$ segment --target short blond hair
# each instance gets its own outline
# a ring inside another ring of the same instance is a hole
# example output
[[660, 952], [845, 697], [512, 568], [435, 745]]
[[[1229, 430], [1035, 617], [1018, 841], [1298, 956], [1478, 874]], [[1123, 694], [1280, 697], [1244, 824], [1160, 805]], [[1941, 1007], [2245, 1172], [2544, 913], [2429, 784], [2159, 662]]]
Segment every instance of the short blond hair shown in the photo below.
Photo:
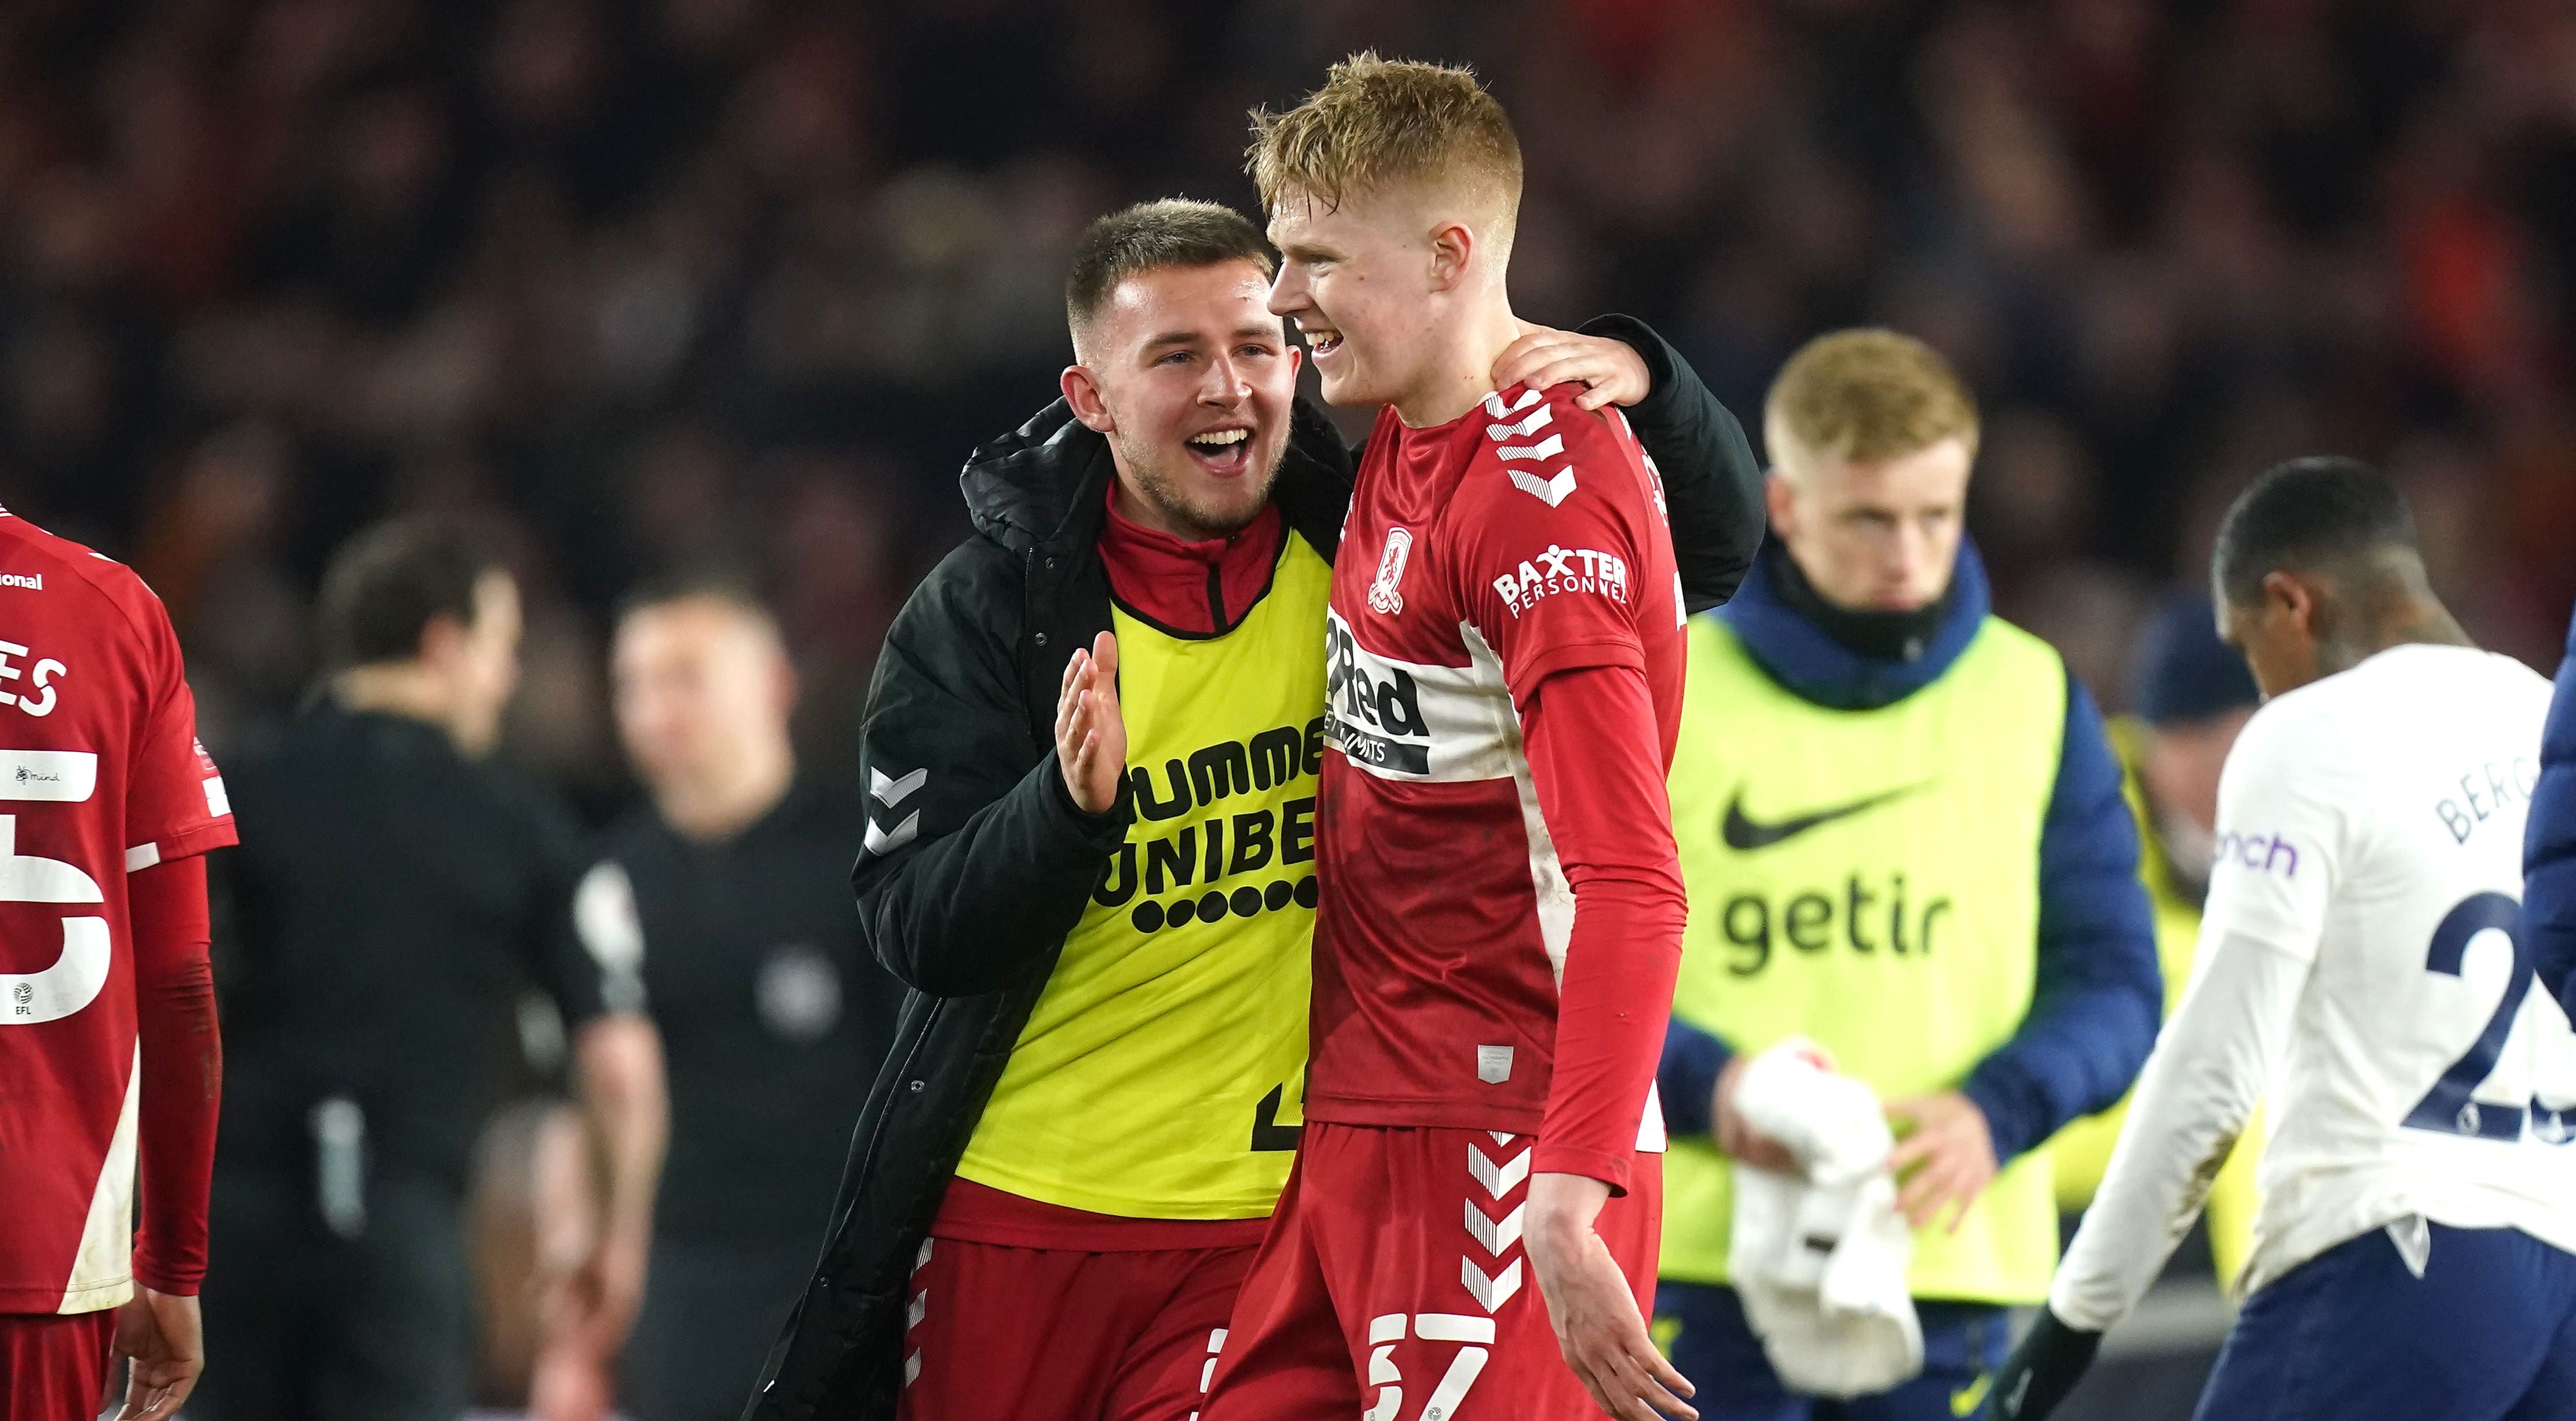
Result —
[[1794, 354], [1772, 384], [1765, 403], [1765, 435], [1773, 465], [1795, 476], [1808, 456], [1832, 454], [1853, 463], [1875, 463], [1919, 452], [1949, 437], [1963, 440], [1972, 459], [1980, 436], [1975, 400], [1951, 366], [1925, 342], [1889, 329], [1851, 329], [1816, 337]]
[[1394, 186], [1449, 184], [1489, 207], [1501, 224], [1498, 236], [1507, 244], [1522, 192], [1522, 159], [1516, 135], [1502, 107], [1467, 68], [1382, 58], [1365, 50], [1331, 67], [1324, 84], [1287, 113], [1254, 110], [1247, 165], [1267, 213], [1298, 197], [1336, 208], [1346, 197]]

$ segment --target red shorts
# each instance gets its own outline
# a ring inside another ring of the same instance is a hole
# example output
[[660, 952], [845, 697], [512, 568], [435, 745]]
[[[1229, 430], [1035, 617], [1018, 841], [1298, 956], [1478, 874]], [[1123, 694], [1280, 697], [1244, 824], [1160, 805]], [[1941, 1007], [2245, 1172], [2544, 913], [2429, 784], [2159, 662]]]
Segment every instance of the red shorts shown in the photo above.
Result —
[[111, 1308], [76, 1314], [0, 1314], [0, 1421], [94, 1421], [102, 1407], [118, 1310]]
[[[1563, 1356], [1519, 1243], [1533, 1138], [1470, 1129], [1356, 1127], [1309, 1121], [1271, 1232], [1245, 1281], [1202, 1421], [1347, 1421], [1363, 1412], [1378, 1420], [1584, 1421], [1600, 1414]], [[1661, 1210], [1661, 1155], [1639, 1154], [1628, 1194], [1610, 1199], [1594, 1226], [1631, 1281], [1643, 1317], [1650, 1314]]]
[[1108, 1252], [1007, 1246], [934, 1237], [913, 1276], [900, 1421], [1187, 1421], [1199, 1408], [1232, 1305], [1255, 1251], [1253, 1246]]

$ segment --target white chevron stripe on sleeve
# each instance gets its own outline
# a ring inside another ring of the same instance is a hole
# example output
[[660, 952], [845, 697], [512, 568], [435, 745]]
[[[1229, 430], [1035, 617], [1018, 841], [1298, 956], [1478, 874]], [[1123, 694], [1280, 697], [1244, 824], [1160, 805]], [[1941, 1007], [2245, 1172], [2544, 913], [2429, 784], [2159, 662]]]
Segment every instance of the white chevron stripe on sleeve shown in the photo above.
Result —
[[899, 777], [890, 777], [872, 767], [870, 771], [870, 794], [889, 807], [895, 807], [926, 783], [928, 771], [926, 765]]
[[1483, 405], [1492, 416], [1500, 418], [1527, 408], [1542, 398], [1541, 393], [1535, 390], [1525, 389], [1521, 399], [1508, 406], [1504, 404], [1499, 391], [1489, 393], [1483, 400]]
[[1563, 442], [1561, 434], [1550, 434], [1547, 438], [1534, 445], [1503, 445], [1496, 450], [1498, 457], [1504, 460], [1517, 460], [1521, 459], [1542, 460], [1556, 457], [1563, 452]]
[[1489, 437], [1497, 441], [1532, 436], [1539, 430], [1548, 426], [1552, 420], [1552, 408], [1543, 405], [1516, 424], [1488, 424], [1485, 429]]
[[1569, 465], [1545, 480], [1521, 470], [1513, 469], [1508, 471], [1515, 486], [1553, 507], [1559, 506], [1577, 487], [1574, 469]]
[[920, 812], [917, 810], [904, 818], [892, 831], [883, 830], [872, 820], [868, 823], [864, 838], [864, 846], [871, 855], [884, 856], [909, 843], [917, 836]]

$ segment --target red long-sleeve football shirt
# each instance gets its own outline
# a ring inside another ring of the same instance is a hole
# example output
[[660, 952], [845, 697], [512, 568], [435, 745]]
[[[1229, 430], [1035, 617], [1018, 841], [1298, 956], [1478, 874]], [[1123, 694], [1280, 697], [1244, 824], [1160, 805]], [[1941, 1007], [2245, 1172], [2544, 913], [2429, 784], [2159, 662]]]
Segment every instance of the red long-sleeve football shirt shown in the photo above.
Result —
[[1582, 1173], [1624, 1189], [1632, 1153], [1663, 1144], [1651, 1087], [1678, 958], [1684, 904], [1663, 782], [1677, 732], [1684, 668], [1681, 595], [1658, 476], [1618, 414], [1581, 411], [1571, 388], [1502, 391], [1451, 424], [1413, 430], [1385, 410], [1368, 445], [1335, 571], [1328, 649], [1328, 737], [1318, 835], [1319, 901], [1309, 1118], [1350, 1124], [1452, 1126], [1538, 1134], [1535, 1170]]
[[158, 869], [235, 840], [224, 784], [194, 738], [194, 709], [175, 636], [160, 603], [127, 568], [0, 513], [0, 1078], [13, 1086], [0, 1097], [0, 1207], [0, 1312], [80, 1313], [114, 1306], [128, 1297], [138, 1261], [129, 1236], [140, 1129], [148, 1168], [146, 1282], [173, 1291], [192, 1291], [204, 1250], [206, 1174], [215, 1111], [211, 1024], [205, 996], [202, 875]]

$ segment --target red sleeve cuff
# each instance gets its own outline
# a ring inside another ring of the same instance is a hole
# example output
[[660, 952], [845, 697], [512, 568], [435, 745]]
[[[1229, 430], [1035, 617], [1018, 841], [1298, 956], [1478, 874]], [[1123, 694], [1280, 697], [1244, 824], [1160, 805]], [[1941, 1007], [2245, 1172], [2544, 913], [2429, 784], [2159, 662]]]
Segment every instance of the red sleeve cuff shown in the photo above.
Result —
[[193, 1269], [169, 1270], [148, 1261], [138, 1253], [133, 1262], [133, 1273], [136, 1282], [152, 1291], [171, 1296], [192, 1297], [199, 1293], [204, 1271], [202, 1267]]
[[1577, 1145], [1552, 1144], [1542, 1140], [1533, 1153], [1532, 1169], [1534, 1173], [1560, 1173], [1592, 1178], [1608, 1184], [1614, 1196], [1625, 1194], [1628, 1189], [1633, 1152], [1615, 1155]]

